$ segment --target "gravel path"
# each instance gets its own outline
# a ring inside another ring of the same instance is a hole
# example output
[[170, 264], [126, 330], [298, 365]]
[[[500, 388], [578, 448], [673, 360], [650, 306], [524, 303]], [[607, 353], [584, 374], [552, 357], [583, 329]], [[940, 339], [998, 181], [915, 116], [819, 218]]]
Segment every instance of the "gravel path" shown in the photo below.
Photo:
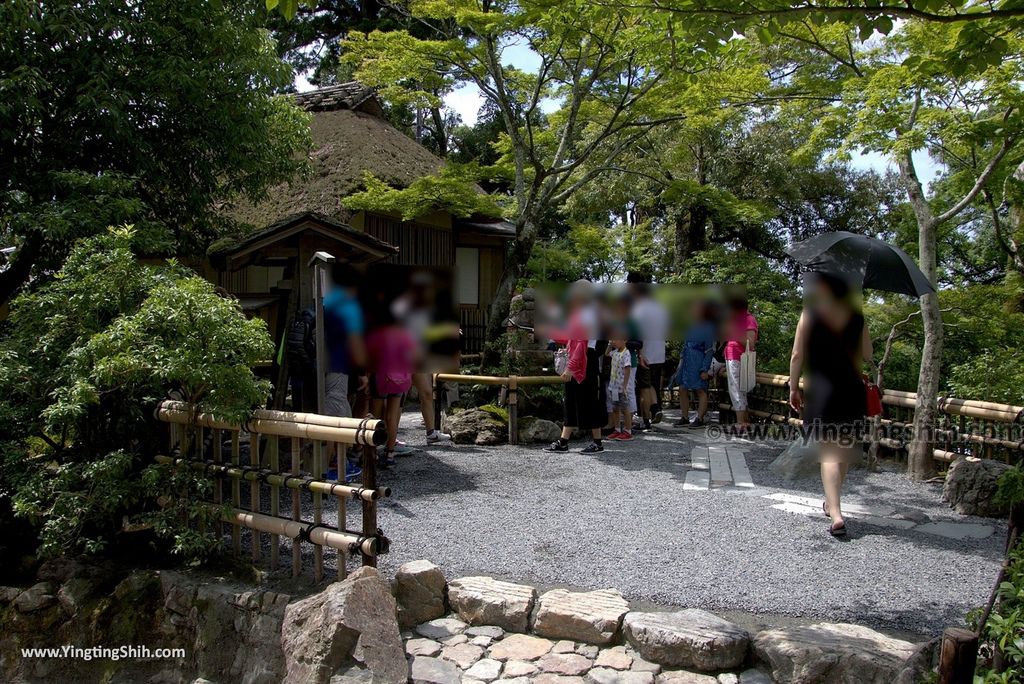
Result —
[[[849, 540], [839, 542], [826, 535], [827, 520], [775, 509], [765, 495], [783, 493], [820, 499], [820, 481], [786, 482], [767, 469], [783, 445], [746, 444], [746, 458], [756, 490], [683, 491], [695, 439], [668, 425], [674, 417], [669, 413], [664, 424], [629, 443], [608, 443], [602, 455], [548, 454], [533, 446], [482, 447], [457, 445], [423, 447], [380, 478], [395, 494], [381, 505], [379, 522], [392, 542], [392, 552], [381, 559], [381, 569], [390, 574], [403, 562], [426, 557], [441, 566], [449, 578], [470, 574], [486, 574], [545, 586], [560, 585], [584, 588], [615, 587], [635, 602], [788, 617], [841, 620], [921, 635], [938, 634], [944, 626], [962, 623], [965, 612], [984, 602], [997, 572], [1006, 531], [1004, 523], [960, 516], [940, 502], [940, 486], [913, 483], [895, 472], [851, 472], [846, 502], [894, 506], [899, 513], [922, 520], [981, 523], [995, 528], [985, 539], [953, 540], [919, 531], [876, 526], [851, 518]], [[402, 437], [413, 446], [424, 444], [418, 412], [404, 413]], [[359, 521], [356, 504], [349, 504], [350, 521]], [[336, 520], [333, 510], [326, 512], [325, 523]]]

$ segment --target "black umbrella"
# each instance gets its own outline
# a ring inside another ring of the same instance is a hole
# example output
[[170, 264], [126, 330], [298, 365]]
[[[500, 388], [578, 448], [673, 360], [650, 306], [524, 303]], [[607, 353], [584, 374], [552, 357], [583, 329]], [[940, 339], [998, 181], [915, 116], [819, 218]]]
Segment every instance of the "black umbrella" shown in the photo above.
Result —
[[796, 243], [787, 252], [808, 271], [828, 273], [842, 278], [854, 286], [909, 295], [917, 298], [936, 290], [911, 257], [902, 250], [878, 239], [842, 231], [824, 234]]

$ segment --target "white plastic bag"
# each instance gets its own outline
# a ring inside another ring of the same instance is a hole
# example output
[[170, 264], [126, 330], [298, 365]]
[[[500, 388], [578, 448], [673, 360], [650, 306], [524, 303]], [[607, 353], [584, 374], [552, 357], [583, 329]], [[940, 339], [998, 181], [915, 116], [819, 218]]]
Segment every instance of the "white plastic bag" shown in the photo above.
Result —
[[756, 374], [756, 351], [750, 350], [750, 344], [748, 339], [746, 346], [746, 350], [741, 354], [740, 363], [740, 371], [739, 386], [741, 391], [745, 393], [749, 392], [754, 388], [757, 383]]

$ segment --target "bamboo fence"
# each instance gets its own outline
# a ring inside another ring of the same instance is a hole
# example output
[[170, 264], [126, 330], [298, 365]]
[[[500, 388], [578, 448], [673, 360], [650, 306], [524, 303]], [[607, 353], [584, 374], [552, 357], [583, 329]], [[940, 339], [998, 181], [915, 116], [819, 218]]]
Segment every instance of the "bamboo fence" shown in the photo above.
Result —
[[494, 376], [447, 374], [434, 374], [432, 384], [434, 397], [435, 415], [439, 427], [443, 410], [443, 402], [440, 396], [440, 385], [444, 383], [458, 383], [501, 386], [505, 389], [505, 401], [509, 414], [508, 441], [509, 445], [518, 445], [518, 393], [520, 388], [525, 386], [551, 384], [563, 384], [561, 377], [548, 375], [540, 376]]
[[[377, 523], [377, 501], [391, 495], [390, 488], [376, 486], [376, 447], [386, 442], [385, 423], [375, 419], [354, 419], [285, 411], [257, 410], [245, 425], [232, 424], [203, 413], [182, 402], [164, 401], [155, 409], [156, 418], [169, 424], [171, 455], [158, 455], [155, 460], [162, 465], [189, 469], [209, 475], [215, 482], [211, 506], [220, 511], [235, 554], [240, 554], [243, 529], [248, 531], [253, 562], [262, 562], [262, 534], [270, 535], [269, 568], [279, 569], [282, 537], [291, 540], [291, 571], [294, 578], [302, 574], [301, 541], [313, 544], [313, 579], [318, 582], [323, 578], [323, 548], [335, 550], [339, 578], [346, 577], [348, 557], [359, 553], [363, 565], [375, 566], [377, 556], [387, 552], [390, 544]], [[359, 486], [343, 482], [348, 448], [360, 449], [363, 472]], [[331, 496], [337, 500], [338, 521], [336, 529], [323, 524], [323, 496]], [[346, 504], [349, 499], [361, 504], [361, 530], [346, 529]], [[313, 521], [302, 520], [301, 494], [312, 496]], [[280, 495], [282, 488], [290, 490], [291, 506], [290, 517], [281, 516]], [[336, 457], [336, 471], [343, 481], [322, 479], [331, 454]], [[241, 485], [248, 485], [248, 507], [243, 507]], [[269, 488], [269, 510], [264, 510], [263, 486]], [[288, 451], [290, 466], [282, 470], [281, 457]], [[243, 435], [248, 435], [248, 456], [243, 458]], [[309, 454], [304, 468], [302, 455]]]
[[[1013, 463], [1024, 456], [1024, 407], [979, 400], [939, 397], [938, 402], [939, 419], [934, 431], [935, 439], [933, 454], [935, 460], [946, 463], [951, 462], [962, 456], [970, 456], [999, 459]], [[751, 416], [770, 422], [791, 425], [802, 425], [801, 420], [790, 410], [788, 375], [757, 373], [758, 384], [748, 395]], [[910, 441], [917, 395], [911, 392], [884, 389], [882, 399], [884, 414], [878, 421], [883, 436], [878, 440], [881, 446], [894, 451], [903, 451]], [[713, 390], [713, 405], [717, 405], [723, 422], [735, 419], [724, 383], [721, 379]]]

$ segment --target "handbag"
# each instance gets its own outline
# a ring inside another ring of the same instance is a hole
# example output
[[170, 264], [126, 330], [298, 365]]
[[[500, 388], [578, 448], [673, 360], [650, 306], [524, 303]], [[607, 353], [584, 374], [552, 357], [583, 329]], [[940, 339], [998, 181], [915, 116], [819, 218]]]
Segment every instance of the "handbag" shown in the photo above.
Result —
[[554, 366], [556, 374], [561, 375], [566, 371], [568, 364], [568, 351], [564, 346], [554, 352]]
[[863, 373], [862, 378], [865, 386], [866, 402], [866, 407], [865, 415], [868, 417], [874, 417], [881, 416], [883, 412], [882, 393], [880, 388], [867, 375]]
[[746, 342], [746, 350], [741, 354], [740, 361], [740, 370], [739, 387], [742, 392], [750, 392], [757, 383], [756, 372], [756, 352], [751, 350], [749, 340]]

